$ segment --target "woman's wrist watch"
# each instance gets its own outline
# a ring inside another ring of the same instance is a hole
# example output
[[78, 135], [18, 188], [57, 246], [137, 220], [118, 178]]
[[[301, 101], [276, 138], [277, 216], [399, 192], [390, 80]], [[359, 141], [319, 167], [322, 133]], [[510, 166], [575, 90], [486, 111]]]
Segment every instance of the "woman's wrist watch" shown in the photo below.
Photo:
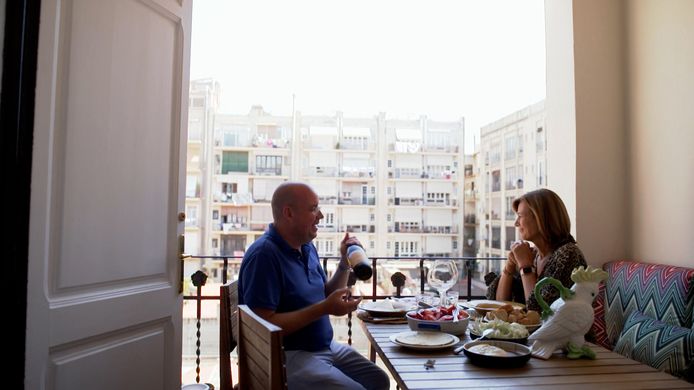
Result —
[[520, 270], [520, 274], [523, 275], [529, 274], [533, 274], [535, 273], [533, 267], [531, 266], [525, 266], [527, 267], [522, 267]]

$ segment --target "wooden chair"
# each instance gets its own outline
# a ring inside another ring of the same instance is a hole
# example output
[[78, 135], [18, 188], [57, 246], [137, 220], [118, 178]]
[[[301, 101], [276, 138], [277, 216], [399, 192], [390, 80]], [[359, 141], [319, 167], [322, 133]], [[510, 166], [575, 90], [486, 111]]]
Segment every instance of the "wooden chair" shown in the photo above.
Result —
[[220, 368], [220, 386], [221, 390], [233, 390], [233, 380], [231, 370], [231, 359], [230, 354], [237, 347], [238, 333], [238, 317], [237, 313], [238, 303], [238, 293], [237, 288], [238, 280], [225, 284], [220, 287], [220, 330], [219, 334]]
[[282, 329], [266, 321], [254, 313], [245, 305], [238, 305], [238, 318], [239, 336], [238, 341], [239, 377], [239, 385], [241, 390], [266, 389], [274, 390], [287, 389], [287, 380], [282, 335]]

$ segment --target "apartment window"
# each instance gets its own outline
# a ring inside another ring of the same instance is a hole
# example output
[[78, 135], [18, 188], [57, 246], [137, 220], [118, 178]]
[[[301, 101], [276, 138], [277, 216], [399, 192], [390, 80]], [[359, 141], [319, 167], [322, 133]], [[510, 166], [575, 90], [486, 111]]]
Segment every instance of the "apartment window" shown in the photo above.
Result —
[[505, 139], [505, 158], [506, 160], [513, 159], [516, 157], [516, 153], [518, 141], [518, 137], [514, 134], [515, 135], [510, 136]]
[[544, 137], [543, 127], [539, 127], [537, 128], [536, 141], [536, 151], [539, 153], [544, 151], [545, 150], [545, 146]]
[[226, 174], [230, 172], [243, 172], [248, 173], [248, 152], [242, 152], [224, 151], [222, 158], [222, 174]]
[[538, 179], [538, 186], [543, 186], [544, 184], [544, 174], [545, 176], [544, 167], [544, 162], [542, 161], [538, 161], [538, 167], [537, 171]]
[[212, 219], [214, 220], [218, 220], [219, 218], [219, 210], [213, 210], [212, 215]]
[[490, 153], [490, 162], [492, 166], [497, 165], [499, 164], [501, 157], [501, 147], [500, 142], [499, 140], [495, 140], [491, 142]]
[[513, 204], [514, 197], [506, 197], [506, 210], [505, 217], [506, 215], [506, 220], [515, 220], [515, 213], [513, 210], [512, 204]]
[[506, 177], [505, 185], [505, 189], [509, 190], [510, 189], [515, 189], [516, 187], [516, 167], [514, 166], [515, 167], [510, 167], [506, 168], [505, 173], [505, 179]]
[[491, 247], [497, 249], [501, 249], [501, 239], [500, 234], [501, 230], [500, 227], [492, 227], [492, 234]]
[[492, 171], [492, 181], [491, 190], [492, 192], [496, 192], [501, 190], [501, 185], [500, 170], [494, 170], [496, 171]]
[[256, 156], [256, 168], [257, 174], [262, 175], [281, 175], [282, 167], [282, 156], [266, 156]]
[[200, 196], [200, 187], [198, 177], [194, 175], [187, 175], [186, 180], [186, 197], [195, 198]]
[[506, 241], [505, 249], [510, 251], [512, 243], [515, 241], [515, 227], [506, 227], [505, 230], [505, 243]]
[[212, 241], [212, 248], [217, 248], [218, 246], [218, 240], [217, 238], [213, 238]]
[[185, 226], [197, 226], [198, 222], [198, 206], [196, 205], [187, 205], [186, 207], [186, 211]]

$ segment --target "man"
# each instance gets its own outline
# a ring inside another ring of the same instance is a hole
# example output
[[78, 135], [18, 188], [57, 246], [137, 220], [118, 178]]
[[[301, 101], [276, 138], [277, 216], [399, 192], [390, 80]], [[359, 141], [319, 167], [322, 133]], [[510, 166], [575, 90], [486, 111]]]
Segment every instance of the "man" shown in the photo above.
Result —
[[355, 310], [361, 299], [352, 298], [346, 286], [350, 268], [345, 254], [348, 244], [359, 243], [357, 239], [346, 234], [340, 245], [341, 260], [333, 277], [328, 281], [320, 263], [316, 248], [311, 242], [317, 235], [317, 225], [322, 218], [316, 193], [307, 185], [299, 183], [283, 183], [274, 192], [271, 205], [274, 221], [263, 235], [250, 246], [242, 262], [239, 279], [239, 303], [248, 305], [256, 314], [283, 329], [288, 385], [290, 389], [302, 389], [318, 386], [325, 389], [389, 389], [389, 379], [382, 370], [351, 348], [333, 341], [333, 331], [328, 315], [344, 315]]

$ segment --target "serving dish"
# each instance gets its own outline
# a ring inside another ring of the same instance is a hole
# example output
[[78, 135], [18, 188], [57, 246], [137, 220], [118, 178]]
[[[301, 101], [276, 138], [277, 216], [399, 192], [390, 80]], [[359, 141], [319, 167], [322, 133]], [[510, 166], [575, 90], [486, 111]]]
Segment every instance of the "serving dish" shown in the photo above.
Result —
[[419, 350], [436, 350], [449, 348], [460, 342], [459, 338], [451, 334], [438, 332], [416, 331], [405, 331], [390, 336], [389, 339], [392, 343], [407, 348]]
[[[473, 364], [485, 367], [496, 368], [511, 368], [523, 366], [527, 363], [531, 356], [529, 347], [517, 343], [497, 340], [476, 340], [464, 344], [463, 351], [470, 361]], [[507, 352], [508, 356], [491, 356], [473, 352], [469, 349], [479, 344], [484, 344], [498, 347]]]

